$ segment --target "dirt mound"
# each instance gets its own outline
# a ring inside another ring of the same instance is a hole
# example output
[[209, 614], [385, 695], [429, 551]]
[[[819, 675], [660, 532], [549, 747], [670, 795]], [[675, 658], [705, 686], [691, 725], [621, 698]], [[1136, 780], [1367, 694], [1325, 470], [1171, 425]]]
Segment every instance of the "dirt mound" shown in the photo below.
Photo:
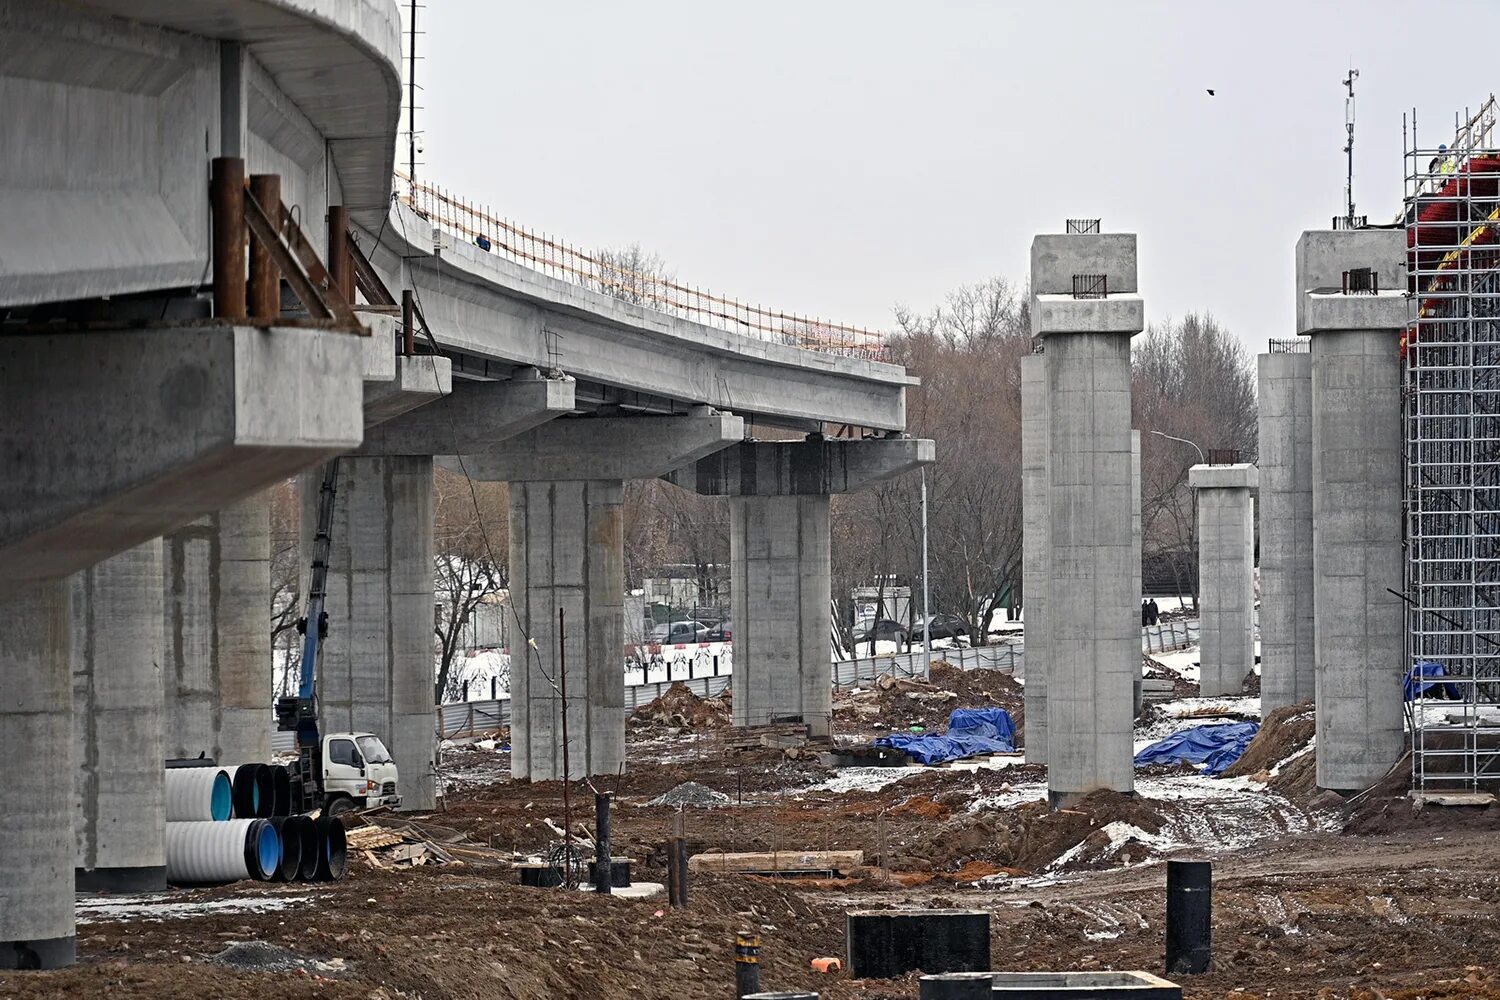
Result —
[[1159, 661], [1147, 654], [1142, 655], [1143, 677], [1149, 679], [1167, 679], [1173, 682], [1172, 700], [1198, 697], [1200, 693], [1199, 683], [1184, 678], [1181, 674], [1169, 669]]
[[726, 688], [721, 695], [711, 698], [700, 698], [680, 682], [674, 682], [662, 695], [635, 710], [630, 717], [630, 725], [637, 727], [650, 727], [657, 726], [681, 730], [698, 731], [721, 729], [729, 726], [731, 718], [730, 691]]
[[1027, 802], [1015, 808], [956, 814], [948, 822], [937, 824], [907, 846], [903, 856], [895, 858], [896, 868], [958, 869], [972, 863], [985, 862], [1006, 870], [1041, 871], [1055, 866], [1059, 870], [1102, 869], [1142, 860], [1149, 851], [1141, 837], [1159, 834], [1169, 818], [1169, 804], [1110, 791], [1093, 792], [1069, 809], [1054, 810], [1044, 801]]
[[983, 669], [964, 671], [942, 660], [933, 664], [929, 680], [881, 676], [871, 688], [839, 696], [834, 712], [835, 720], [847, 726], [874, 729], [908, 729], [914, 726], [931, 729], [944, 727], [953, 709], [1003, 707], [1011, 716], [1019, 733], [1023, 724], [1022, 685], [1011, 675], [999, 671]]
[[710, 808], [728, 805], [731, 800], [729, 796], [694, 781], [688, 781], [674, 787], [656, 798], [646, 802], [647, 806], [701, 806]]
[[[1276, 709], [1263, 722], [1257, 734], [1241, 757], [1223, 773], [1225, 777], [1250, 776], [1269, 782], [1282, 776], [1282, 765], [1290, 758], [1307, 750], [1313, 739], [1315, 728], [1314, 707], [1310, 702]], [[1309, 751], [1303, 754], [1310, 758], [1314, 755]]]

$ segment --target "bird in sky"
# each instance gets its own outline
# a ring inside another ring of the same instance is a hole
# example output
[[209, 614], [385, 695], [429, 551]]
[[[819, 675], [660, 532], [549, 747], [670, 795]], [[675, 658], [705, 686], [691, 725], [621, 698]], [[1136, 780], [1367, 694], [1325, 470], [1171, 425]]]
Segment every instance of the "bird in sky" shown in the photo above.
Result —
[[1211, 97], [1216, 95], [1215, 89], [1209, 88], [1206, 93]]

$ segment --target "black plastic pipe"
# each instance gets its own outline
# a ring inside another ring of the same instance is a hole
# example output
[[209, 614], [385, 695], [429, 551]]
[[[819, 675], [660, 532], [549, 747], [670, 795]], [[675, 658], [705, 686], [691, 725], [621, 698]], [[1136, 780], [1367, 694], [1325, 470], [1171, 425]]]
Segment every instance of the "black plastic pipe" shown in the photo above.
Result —
[[293, 812], [291, 776], [287, 766], [279, 764], [269, 765], [269, 770], [273, 791], [271, 817], [289, 817]]
[[298, 824], [293, 821], [302, 817], [274, 817], [269, 821], [276, 829], [281, 839], [281, 861], [270, 880], [274, 882], [291, 882], [297, 879], [301, 870], [302, 856], [302, 838]]
[[611, 851], [611, 834], [610, 795], [606, 793], [595, 793], [596, 827], [595, 833], [596, 853], [596, 860], [594, 868], [594, 887], [596, 893], [610, 894], [612, 886]]
[[316, 821], [321, 849], [319, 854], [316, 881], [337, 881], [343, 878], [347, 870], [347, 845], [345, 829], [338, 819], [330, 817], [321, 817]]
[[1211, 932], [1212, 910], [1211, 887], [1211, 861], [1169, 861], [1167, 865], [1166, 935], [1166, 970], [1168, 974], [1200, 974], [1208, 971], [1211, 957]]

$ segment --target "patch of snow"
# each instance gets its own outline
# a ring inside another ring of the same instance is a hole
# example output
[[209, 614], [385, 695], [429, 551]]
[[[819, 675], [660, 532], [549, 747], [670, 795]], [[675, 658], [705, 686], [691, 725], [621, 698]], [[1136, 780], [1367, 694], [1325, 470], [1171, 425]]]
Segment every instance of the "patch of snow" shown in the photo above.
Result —
[[834, 776], [822, 782], [807, 787], [804, 791], [828, 791], [838, 793], [857, 791], [877, 791], [903, 779], [927, 772], [927, 768], [917, 767], [849, 767], [839, 769]]
[[152, 896], [134, 896], [99, 898], [79, 898], [75, 904], [76, 922], [81, 925], [121, 919], [141, 919], [157, 921], [236, 913], [259, 913], [274, 912], [307, 902], [309, 895], [260, 896], [178, 902], [171, 893]]
[[1185, 680], [1196, 682], [1200, 680], [1201, 672], [1199, 663], [1200, 655], [1200, 648], [1195, 646], [1176, 651], [1149, 654], [1166, 670], [1177, 675]]

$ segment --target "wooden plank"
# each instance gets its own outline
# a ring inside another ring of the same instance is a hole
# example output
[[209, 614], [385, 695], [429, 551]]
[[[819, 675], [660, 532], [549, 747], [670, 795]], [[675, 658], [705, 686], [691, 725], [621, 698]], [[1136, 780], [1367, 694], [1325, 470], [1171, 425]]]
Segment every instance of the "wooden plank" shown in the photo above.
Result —
[[688, 860], [689, 871], [716, 872], [782, 871], [793, 870], [846, 870], [864, 865], [864, 854], [863, 850], [843, 851], [783, 851], [771, 853], [709, 853], [695, 854]]

